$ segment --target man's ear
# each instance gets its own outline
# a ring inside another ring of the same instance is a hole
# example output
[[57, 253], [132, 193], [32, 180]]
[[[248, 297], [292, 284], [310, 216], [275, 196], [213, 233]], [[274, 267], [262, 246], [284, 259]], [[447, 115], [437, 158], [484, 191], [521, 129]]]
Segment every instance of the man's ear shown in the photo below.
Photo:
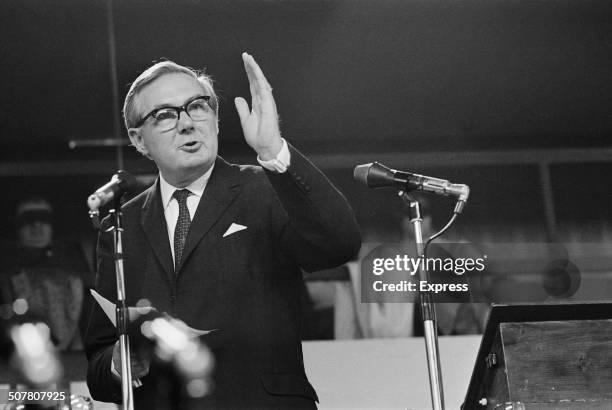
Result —
[[137, 128], [129, 128], [128, 131], [128, 135], [132, 144], [136, 149], [139, 152], [144, 156], [149, 157], [148, 152], [139, 129]]

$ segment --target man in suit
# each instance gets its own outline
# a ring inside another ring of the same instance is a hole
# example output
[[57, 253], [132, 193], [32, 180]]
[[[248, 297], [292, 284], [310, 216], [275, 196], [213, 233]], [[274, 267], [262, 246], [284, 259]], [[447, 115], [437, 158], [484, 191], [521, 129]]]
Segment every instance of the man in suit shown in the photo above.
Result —
[[[129, 306], [145, 299], [154, 307], [184, 321], [193, 328], [214, 331], [203, 340], [212, 350], [216, 364], [212, 378], [215, 390], [201, 400], [177, 402], [163, 385], [164, 372], [140, 357], [132, 363], [133, 375], [143, 384], [134, 391], [136, 408], [316, 408], [317, 395], [305, 375], [300, 338], [300, 309], [301, 269], [317, 270], [342, 264], [356, 254], [360, 245], [360, 234], [350, 207], [345, 199], [317, 168], [280, 136], [277, 111], [271, 87], [252, 56], [244, 52], [242, 56], [251, 91], [251, 110], [243, 97], [234, 99], [246, 142], [253, 148], [262, 167], [232, 165], [217, 156], [218, 112], [217, 98], [209, 78], [172, 62], [156, 63], [136, 79], [126, 97], [124, 115], [130, 139], [137, 150], [154, 161], [161, 174], [153, 186], [123, 206], [125, 284]], [[119, 402], [121, 398], [118, 372], [120, 360], [115, 329], [98, 307], [92, 314], [86, 341], [88, 360], [88, 384], [93, 397], [98, 400]], [[111, 235], [102, 233], [99, 240], [97, 289], [105, 298], [116, 299]]]

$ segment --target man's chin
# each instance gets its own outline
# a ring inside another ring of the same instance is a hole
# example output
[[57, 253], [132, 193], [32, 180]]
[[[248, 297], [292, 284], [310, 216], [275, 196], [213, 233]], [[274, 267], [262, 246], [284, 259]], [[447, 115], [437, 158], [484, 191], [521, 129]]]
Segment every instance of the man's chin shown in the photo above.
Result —
[[198, 157], [193, 156], [193, 157], [188, 159], [184, 161], [181, 161], [178, 168], [175, 168], [174, 173], [177, 175], [197, 175], [197, 177], [201, 176], [210, 169], [214, 162], [215, 158], [211, 158], [207, 156], [206, 158]]

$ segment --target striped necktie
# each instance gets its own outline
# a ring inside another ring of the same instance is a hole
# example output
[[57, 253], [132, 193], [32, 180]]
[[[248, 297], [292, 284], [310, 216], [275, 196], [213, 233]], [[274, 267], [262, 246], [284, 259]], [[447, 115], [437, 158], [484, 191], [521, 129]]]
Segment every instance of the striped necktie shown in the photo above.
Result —
[[178, 272], [178, 270], [181, 265], [183, 250], [191, 222], [189, 212], [187, 205], [187, 197], [193, 193], [186, 189], [176, 190], [173, 194], [173, 196], [177, 201], [179, 205], [179, 213], [174, 233], [174, 245], [175, 267], [175, 272]]

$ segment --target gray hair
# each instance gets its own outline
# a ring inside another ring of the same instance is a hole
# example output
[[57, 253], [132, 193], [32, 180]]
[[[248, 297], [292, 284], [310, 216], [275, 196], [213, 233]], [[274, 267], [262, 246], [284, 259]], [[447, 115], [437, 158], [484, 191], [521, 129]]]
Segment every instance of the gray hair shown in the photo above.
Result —
[[211, 95], [210, 104], [218, 116], [218, 99], [214, 89], [212, 79], [201, 71], [198, 71], [188, 67], [177, 64], [171, 61], [162, 61], [153, 65], [140, 74], [131, 85], [124, 102], [123, 113], [125, 124], [127, 129], [133, 128], [138, 122], [144, 113], [139, 113], [136, 104], [137, 98], [140, 91], [155, 80], [166, 74], [179, 73], [185, 74], [194, 78], [206, 89], [210, 90]]

